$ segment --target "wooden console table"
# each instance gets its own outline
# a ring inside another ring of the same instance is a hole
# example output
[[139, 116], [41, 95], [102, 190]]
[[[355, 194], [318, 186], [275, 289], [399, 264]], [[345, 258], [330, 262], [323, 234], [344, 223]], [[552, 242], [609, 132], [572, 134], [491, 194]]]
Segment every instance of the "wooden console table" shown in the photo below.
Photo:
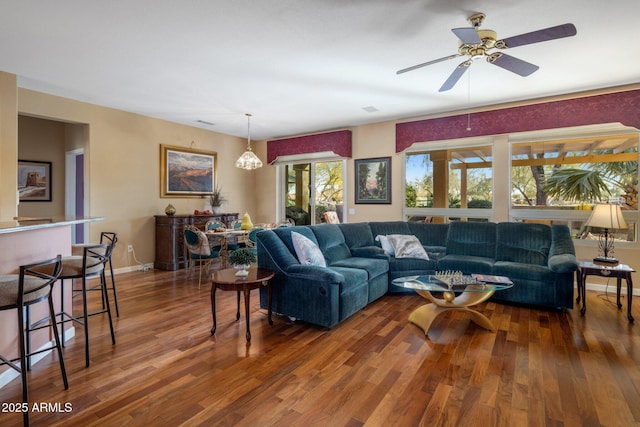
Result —
[[183, 232], [185, 225], [193, 225], [204, 231], [205, 223], [210, 220], [222, 221], [228, 228], [232, 222], [238, 219], [238, 213], [223, 213], [211, 215], [175, 215], [171, 216], [163, 215], [155, 215], [155, 255], [154, 268], [164, 270], [175, 270], [187, 267], [187, 259], [185, 249]]

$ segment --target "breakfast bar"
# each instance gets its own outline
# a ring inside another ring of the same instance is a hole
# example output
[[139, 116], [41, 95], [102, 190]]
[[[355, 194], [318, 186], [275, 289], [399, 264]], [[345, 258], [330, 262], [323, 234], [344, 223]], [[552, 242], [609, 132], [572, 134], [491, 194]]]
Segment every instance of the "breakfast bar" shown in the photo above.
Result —
[[[63, 256], [71, 255], [72, 239], [72, 227], [77, 224], [100, 221], [104, 218], [84, 217], [55, 217], [51, 218], [31, 218], [0, 222], [0, 274], [17, 274], [21, 265], [52, 258], [59, 254]], [[0, 354], [7, 356], [17, 356], [18, 350], [17, 319], [14, 311], [2, 311], [0, 315]], [[51, 340], [48, 330], [41, 330], [31, 334], [32, 346], [35, 350], [45, 345]], [[10, 381], [18, 373], [7, 367], [2, 367], [0, 371], [0, 388]], [[46, 303], [43, 302], [33, 306], [34, 314], [38, 316], [46, 312]], [[54, 304], [56, 308], [60, 306], [60, 292], [56, 290], [54, 294]], [[71, 307], [71, 289], [64, 296], [66, 305]], [[68, 323], [67, 330], [72, 329], [72, 324]], [[68, 336], [74, 335], [70, 332]]]

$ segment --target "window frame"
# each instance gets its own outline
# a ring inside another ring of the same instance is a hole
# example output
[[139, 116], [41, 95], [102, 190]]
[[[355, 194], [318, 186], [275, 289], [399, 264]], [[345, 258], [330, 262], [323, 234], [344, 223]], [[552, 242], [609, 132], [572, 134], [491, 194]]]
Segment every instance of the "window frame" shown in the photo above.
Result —
[[[338, 162], [342, 162], [343, 174], [343, 216], [342, 221], [347, 223], [348, 201], [348, 178], [347, 159], [341, 156], [337, 156], [332, 152], [326, 152], [324, 153], [317, 153], [286, 156], [281, 156], [274, 164], [276, 167], [276, 211], [275, 215], [276, 219], [284, 219], [286, 216], [286, 201], [288, 185], [287, 181], [286, 166], [292, 166], [296, 164], [311, 164], [310, 179], [310, 184], [311, 188], [315, 188], [315, 168], [317, 163]], [[312, 198], [311, 208], [309, 214], [311, 218], [311, 225], [315, 225], [316, 203], [315, 205], [315, 194]]]
[[[529, 141], [539, 141], [586, 137], [594, 137], [634, 133], [639, 135], [638, 160], [640, 164], [640, 130], [617, 123], [610, 124], [590, 125], [576, 127], [498, 135], [475, 137], [429, 142], [417, 142], [403, 152], [402, 173], [402, 215], [405, 220], [415, 216], [446, 217], [459, 217], [479, 219], [498, 222], [503, 221], [522, 221], [527, 220], [564, 222], [569, 221], [587, 221], [592, 211], [584, 210], [567, 210], [550, 208], [540, 209], [514, 208], [511, 202], [512, 178], [511, 174], [512, 164], [512, 145]], [[408, 155], [441, 149], [466, 148], [476, 146], [492, 146], [492, 209], [430, 208], [406, 208], [406, 189], [407, 178], [406, 163]], [[626, 222], [635, 226], [634, 241], [615, 243], [618, 248], [640, 248], [640, 208], [636, 210], [624, 210], [623, 214]], [[597, 246], [597, 241], [574, 238], [575, 246]]]
[[402, 171], [403, 180], [402, 197], [402, 206], [403, 218], [407, 220], [412, 217], [418, 216], [433, 217], [444, 217], [448, 223], [450, 217], [459, 218], [470, 218], [493, 221], [495, 207], [489, 208], [460, 208], [406, 207], [406, 196], [407, 172], [406, 164], [408, 155], [414, 155], [434, 151], [456, 148], [467, 149], [477, 147], [491, 147], [493, 164], [492, 169], [492, 206], [495, 192], [495, 181], [494, 176], [495, 162], [493, 162], [493, 156], [495, 149], [493, 137], [472, 137], [474, 138], [440, 141], [415, 143], [409, 148], [403, 152]]

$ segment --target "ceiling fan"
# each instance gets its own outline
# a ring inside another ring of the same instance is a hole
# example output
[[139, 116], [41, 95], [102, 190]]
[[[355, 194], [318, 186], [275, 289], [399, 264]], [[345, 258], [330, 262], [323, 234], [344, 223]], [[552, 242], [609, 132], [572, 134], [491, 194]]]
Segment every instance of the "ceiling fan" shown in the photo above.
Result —
[[574, 25], [569, 23], [539, 30], [503, 39], [497, 39], [497, 33], [492, 30], [479, 29], [485, 18], [485, 13], [476, 13], [467, 19], [473, 27], [455, 28], [451, 31], [461, 40], [458, 53], [412, 66], [400, 70], [395, 74], [400, 74], [444, 61], [462, 56], [468, 57], [464, 62], [460, 63], [440, 88], [439, 92], [451, 90], [475, 59], [485, 57], [488, 62], [524, 77], [529, 75], [538, 70], [538, 66], [501, 52], [489, 52], [493, 49], [506, 49], [546, 41], [573, 36], [577, 33]]

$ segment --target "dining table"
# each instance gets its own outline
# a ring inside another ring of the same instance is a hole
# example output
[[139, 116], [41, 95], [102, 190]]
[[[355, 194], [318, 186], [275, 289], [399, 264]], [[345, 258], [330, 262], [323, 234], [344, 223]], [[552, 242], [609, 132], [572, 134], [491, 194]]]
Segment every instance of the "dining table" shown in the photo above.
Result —
[[210, 246], [220, 246], [220, 252], [221, 268], [227, 268], [228, 248], [229, 243], [237, 243], [239, 244], [246, 243], [250, 230], [236, 229], [213, 229], [205, 231], [205, 234], [209, 241]]

